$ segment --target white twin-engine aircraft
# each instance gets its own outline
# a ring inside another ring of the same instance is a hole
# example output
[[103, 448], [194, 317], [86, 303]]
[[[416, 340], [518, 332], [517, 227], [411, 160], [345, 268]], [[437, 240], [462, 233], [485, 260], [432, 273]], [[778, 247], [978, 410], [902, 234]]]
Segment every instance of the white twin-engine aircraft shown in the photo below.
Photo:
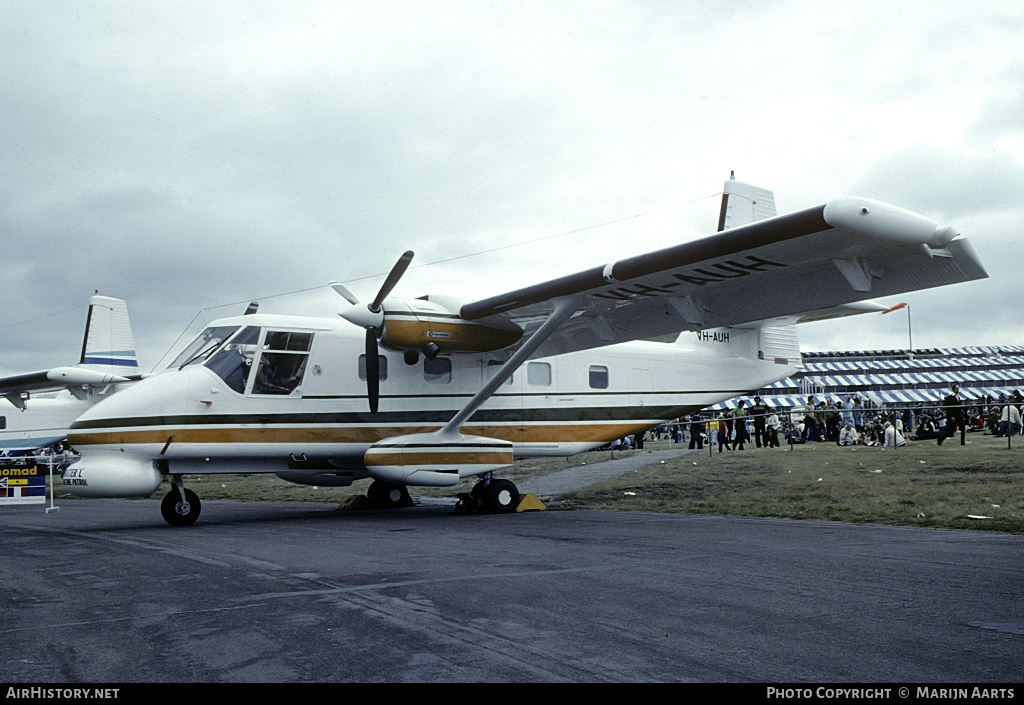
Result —
[[69, 425], [88, 408], [140, 376], [126, 303], [120, 299], [96, 295], [90, 299], [81, 356], [78, 364], [0, 378], [0, 396], [10, 402], [10, 407], [0, 401], [0, 455], [20, 455], [50, 446], [65, 439]]
[[[480, 476], [471, 495], [480, 506], [498, 512], [514, 511], [520, 497], [513, 482], [493, 476], [517, 457], [562, 456], [581, 452], [786, 378], [801, 367], [795, 323], [885, 309], [862, 300], [987, 277], [966, 238], [922, 216], [873, 200], [849, 198], [777, 218], [772, 193], [731, 180], [726, 185], [718, 234], [469, 303], [442, 296], [388, 298], [413, 257], [405, 252], [371, 303], [360, 303], [340, 284], [333, 287], [348, 303], [336, 319], [254, 313], [215, 321], [166, 369], [95, 405], [72, 424], [68, 438], [82, 458], [65, 472], [64, 485], [81, 497], [151, 496], [167, 474], [173, 486], [161, 505], [164, 518], [172, 525], [192, 524], [200, 513], [200, 500], [181, 482], [184, 474], [268, 472], [295, 483], [340, 487], [370, 477], [369, 497], [384, 506], [408, 502], [407, 486], [455, 486], [463, 477]], [[674, 344], [646, 340], [668, 334], [679, 335]]]

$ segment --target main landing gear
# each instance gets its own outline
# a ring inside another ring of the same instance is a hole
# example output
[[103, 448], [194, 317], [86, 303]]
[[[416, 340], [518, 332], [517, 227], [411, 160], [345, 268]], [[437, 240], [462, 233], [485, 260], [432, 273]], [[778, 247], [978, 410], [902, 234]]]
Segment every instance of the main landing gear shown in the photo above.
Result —
[[[509, 480], [494, 478], [488, 473], [472, 489], [470, 493], [460, 493], [456, 511], [460, 513], [496, 513], [501, 514], [515, 512], [520, 504], [520, 494], [515, 484]], [[407, 507], [413, 505], [407, 486], [374, 479], [367, 491], [366, 497], [370, 506], [374, 508], [390, 508]]]
[[173, 487], [164, 498], [161, 503], [161, 513], [166, 522], [173, 526], [185, 526], [193, 524], [198, 518], [201, 510], [201, 504], [197, 495], [190, 490], [185, 489], [180, 476], [172, 476], [171, 480]]
[[469, 494], [459, 493], [459, 501], [455, 509], [462, 513], [497, 513], [501, 514], [515, 512], [520, 502], [520, 494], [515, 484], [509, 480], [493, 478], [488, 472], [473, 488]]
[[367, 498], [371, 506], [378, 508], [392, 508], [412, 506], [413, 502], [410, 497], [407, 486], [374, 479], [367, 491]]

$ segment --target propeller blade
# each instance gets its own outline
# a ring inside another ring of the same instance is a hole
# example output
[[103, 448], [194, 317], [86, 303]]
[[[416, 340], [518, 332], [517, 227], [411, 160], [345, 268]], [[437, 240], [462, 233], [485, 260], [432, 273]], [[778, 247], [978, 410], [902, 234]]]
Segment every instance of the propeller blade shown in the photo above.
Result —
[[344, 286], [340, 283], [334, 282], [329, 286], [337, 293], [351, 304], [356, 306], [358, 303], [358, 299]]
[[367, 328], [366, 333], [365, 346], [367, 393], [371, 413], [376, 415], [378, 408], [380, 375], [379, 370], [379, 355], [376, 332], [373, 328]]
[[413, 251], [406, 251], [399, 259], [393, 267], [386, 279], [377, 295], [368, 307], [371, 312], [375, 313], [380, 311], [383, 301], [391, 292], [407, 269], [414, 255]]
[[367, 394], [371, 414], [376, 414], [378, 409], [380, 377], [380, 359], [378, 345], [378, 336], [382, 335], [385, 319], [382, 305], [408, 268], [414, 255], [413, 251], [406, 251], [393, 266], [376, 297], [365, 309], [358, 306], [355, 297], [341, 284], [334, 282], [331, 286], [336, 292], [352, 304], [352, 308], [338, 314], [343, 318], [355, 324], [366, 328], [365, 351]]

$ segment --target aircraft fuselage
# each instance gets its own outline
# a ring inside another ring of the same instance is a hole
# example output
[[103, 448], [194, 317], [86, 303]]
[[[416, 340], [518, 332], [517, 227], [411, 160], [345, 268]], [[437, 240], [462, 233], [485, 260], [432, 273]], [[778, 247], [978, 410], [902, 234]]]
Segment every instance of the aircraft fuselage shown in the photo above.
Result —
[[[429, 361], [424, 355], [382, 351], [379, 411], [371, 414], [367, 404], [363, 344], [358, 329], [341, 320], [257, 314], [218, 321], [167, 369], [94, 406], [72, 425], [68, 440], [83, 457], [64, 480], [72, 492], [86, 496], [147, 495], [156, 489], [161, 474], [272, 472], [295, 482], [346, 485], [369, 474], [363, 461], [367, 450], [384, 439], [435, 432], [456, 414], [508, 357], [503, 352], [443, 355]], [[679, 343], [636, 342], [528, 361], [461, 427], [461, 434], [509, 442], [515, 457], [564, 456], [581, 452], [790, 376], [796, 367], [734, 355], [724, 343], [719, 354], [706, 345], [689, 348]], [[124, 477], [134, 473], [140, 477], [119, 487]], [[481, 472], [468, 466], [462, 477]]]

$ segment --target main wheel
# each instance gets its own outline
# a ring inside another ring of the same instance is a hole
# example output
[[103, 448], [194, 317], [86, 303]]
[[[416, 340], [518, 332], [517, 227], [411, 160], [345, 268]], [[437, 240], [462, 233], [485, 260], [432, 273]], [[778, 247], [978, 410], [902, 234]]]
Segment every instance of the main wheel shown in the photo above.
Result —
[[484, 489], [485, 498], [488, 508], [494, 513], [511, 513], [517, 509], [520, 497], [518, 489], [513, 482], [503, 479], [499, 479], [489, 482]]
[[377, 480], [373, 480], [367, 492], [367, 497], [373, 505], [386, 508], [393, 508], [407, 506], [411, 503], [407, 487], [403, 485], [398, 485]]
[[189, 489], [184, 490], [185, 499], [183, 502], [177, 488], [172, 488], [162, 501], [161, 506], [161, 513], [166, 522], [173, 526], [185, 526], [193, 524], [198, 518], [201, 510], [201, 504], [197, 495]]

